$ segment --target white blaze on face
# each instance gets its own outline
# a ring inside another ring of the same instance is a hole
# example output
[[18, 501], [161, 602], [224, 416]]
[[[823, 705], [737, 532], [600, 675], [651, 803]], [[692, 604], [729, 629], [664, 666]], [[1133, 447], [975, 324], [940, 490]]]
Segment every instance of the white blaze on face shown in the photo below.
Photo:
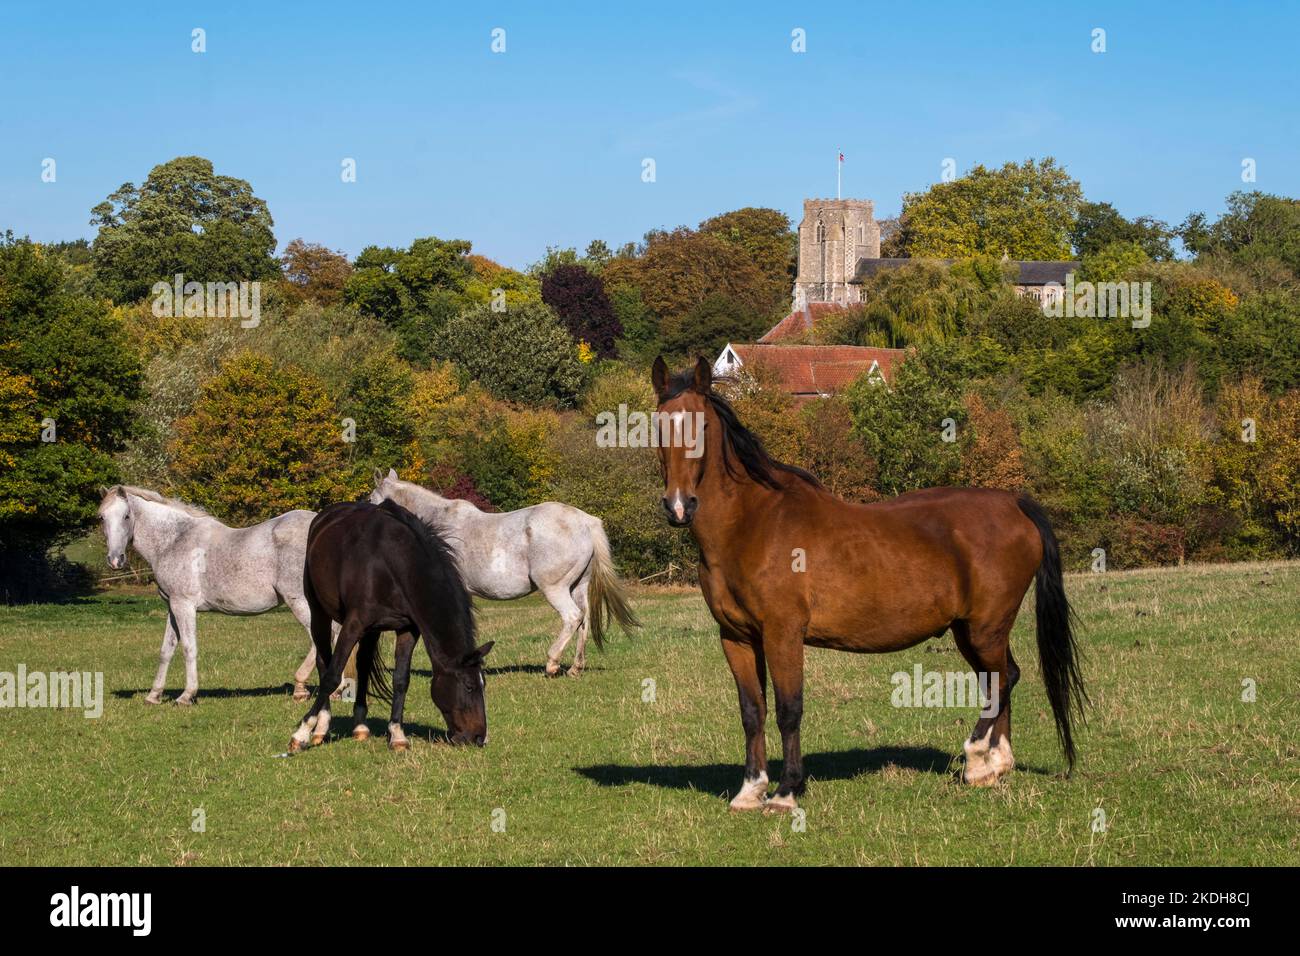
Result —
[[[681, 447], [684, 443], [684, 432], [686, 413], [683, 409], [669, 414], [670, 428], [670, 439], [672, 446]], [[675, 489], [669, 499], [669, 504], [674, 517], [679, 521], [684, 521], [686, 516], [684, 496], [680, 487]]]

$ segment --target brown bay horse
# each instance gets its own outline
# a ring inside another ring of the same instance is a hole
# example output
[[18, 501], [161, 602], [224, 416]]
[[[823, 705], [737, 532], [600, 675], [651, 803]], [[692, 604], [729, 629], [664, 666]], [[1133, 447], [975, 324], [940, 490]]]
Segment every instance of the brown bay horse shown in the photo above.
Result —
[[[1062, 578], [1057, 540], [1043, 511], [1031, 498], [993, 489], [937, 488], [908, 493], [887, 501], [862, 505], [838, 499], [805, 471], [774, 461], [713, 386], [711, 366], [701, 357], [694, 368], [671, 376], [659, 357], [652, 375], [662, 432], [681, 436], [683, 415], [703, 426], [693, 442], [659, 440], [658, 452], [665, 482], [663, 505], [673, 526], [688, 526], [700, 549], [700, 589], [720, 629], [723, 650], [736, 682], [747, 749], [743, 786], [730, 804], [733, 809], [793, 810], [805, 784], [800, 749], [805, 645], [868, 653], [902, 650], [951, 630], [958, 648], [973, 670], [996, 679], [996, 713], [979, 719], [965, 745], [964, 781], [973, 785], [990, 785], [1015, 766], [1010, 745], [1010, 693], [1020, 674], [1009, 648], [1009, 636], [1027, 587], [1036, 582], [1036, 625], [1041, 669], [1062, 749], [1072, 769], [1075, 757], [1070, 718], [1086, 701]], [[783, 751], [783, 771], [776, 793], [769, 798], [764, 732], [767, 678], [771, 678]]]

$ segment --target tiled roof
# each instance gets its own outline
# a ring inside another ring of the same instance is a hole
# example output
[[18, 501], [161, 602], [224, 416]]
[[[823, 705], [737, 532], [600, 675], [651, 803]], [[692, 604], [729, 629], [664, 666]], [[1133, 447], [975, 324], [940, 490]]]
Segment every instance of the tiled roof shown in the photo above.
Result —
[[784, 345], [760, 344], [730, 344], [726, 347], [737, 356], [743, 365], [762, 364], [775, 370], [787, 392], [796, 396], [824, 395], [841, 389], [870, 370], [875, 362], [886, 381], [892, 380], [894, 366], [904, 359], [904, 350], [853, 346]]
[[825, 315], [831, 312], [841, 311], [844, 307], [835, 303], [815, 302], [807, 304], [804, 309], [795, 310], [790, 313], [758, 339], [759, 343], [766, 344], [797, 336], [808, 330]]

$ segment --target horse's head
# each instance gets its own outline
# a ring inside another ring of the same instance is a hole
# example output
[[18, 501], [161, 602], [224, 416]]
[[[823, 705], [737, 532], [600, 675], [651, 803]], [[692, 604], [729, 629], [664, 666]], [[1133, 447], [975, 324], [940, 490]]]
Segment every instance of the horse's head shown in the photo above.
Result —
[[693, 369], [671, 376], [663, 359], [659, 356], [653, 365], [652, 380], [658, 400], [657, 418], [658, 454], [665, 486], [662, 502], [670, 524], [681, 528], [690, 524], [698, 506], [697, 490], [704, 474], [704, 432], [712, 380], [712, 368], [706, 359], [699, 357]]
[[373, 472], [375, 487], [368, 499], [371, 504], [380, 504], [385, 500], [392, 499], [396, 492], [399, 479], [395, 470], [390, 468], [386, 476], [379, 468], [375, 468]]
[[126, 549], [130, 546], [133, 535], [133, 518], [128, 497], [121, 485], [115, 485], [104, 494], [99, 510], [103, 531], [107, 544], [107, 561], [110, 567], [116, 570], [124, 569], [127, 565]]
[[439, 673], [437, 667], [431, 683], [431, 697], [443, 715], [451, 742], [455, 744], [473, 743], [478, 746], [485, 745], [488, 737], [485, 698], [485, 680], [482, 667], [483, 661], [495, 642], [490, 641], [467, 654], [459, 660]]

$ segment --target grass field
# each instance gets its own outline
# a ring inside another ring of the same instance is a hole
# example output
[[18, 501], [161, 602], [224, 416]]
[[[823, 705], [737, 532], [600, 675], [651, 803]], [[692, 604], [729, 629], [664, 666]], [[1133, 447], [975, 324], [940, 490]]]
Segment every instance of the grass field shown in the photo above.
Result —
[[[305, 649], [305, 635], [286, 612], [254, 618], [199, 617], [201, 703], [191, 709], [143, 704], [164, 626], [161, 604], [153, 594], [111, 592], [74, 604], [0, 608], [0, 671], [103, 671], [106, 703], [98, 720], [68, 710], [0, 709], [0, 858], [8, 864], [937, 864], [1297, 864], [1300, 860], [1300, 647], [1300, 564], [1257, 564], [1073, 576], [1066, 584], [1084, 624], [1085, 671], [1094, 703], [1075, 775], [1067, 780], [1037, 669], [1027, 606], [1012, 641], [1025, 676], [1015, 694], [1013, 737], [1019, 768], [994, 789], [969, 789], [958, 783], [960, 744], [974, 722], [974, 709], [892, 708], [890, 675], [897, 671], [965, 669], [949, 636], [894, 655], [862, 656], [809, 649], [803, 743], [809, 781], [802, 832], [786, 817], [729, 814], [726, 800], [740, 782], [743, 743], [734, 687], [699, 592], [639, 592], [636, 603], [646, 627], [632, 639], [618, 635], [581, 678], [545, 679], [539, 669], [555, 617], [539, 599], [480, 606], [480, 635], [497, 640], [487, 685], [491, 743], [481, 750], [431, 742], [442, 723], [428, 696], [427, 660], [419, 650], [406, 717], [413, 751], [392, 755], [379, 736], [364, 745], [348, 740], [350, 704], [335, 704], [334, 739], [297, 757], [277, 760], [305, 707], [290, 700], [288, 679]], [[768, 745], [774, 779], [779, 771], [779, 737], [769, 716]], [[179, 652], [168, 685], [174, 697], [184, 676]], [[372, 708], [371, 728], [381, 734], [387, 706]], [[1241, 700], [1245, 678], [1256, 681], [1255, 702]], [[191, 829], [195, 809], [203, 810], [205, 831]], [[654, 680], [654, 701], [643, 700], [646, 679]]]

